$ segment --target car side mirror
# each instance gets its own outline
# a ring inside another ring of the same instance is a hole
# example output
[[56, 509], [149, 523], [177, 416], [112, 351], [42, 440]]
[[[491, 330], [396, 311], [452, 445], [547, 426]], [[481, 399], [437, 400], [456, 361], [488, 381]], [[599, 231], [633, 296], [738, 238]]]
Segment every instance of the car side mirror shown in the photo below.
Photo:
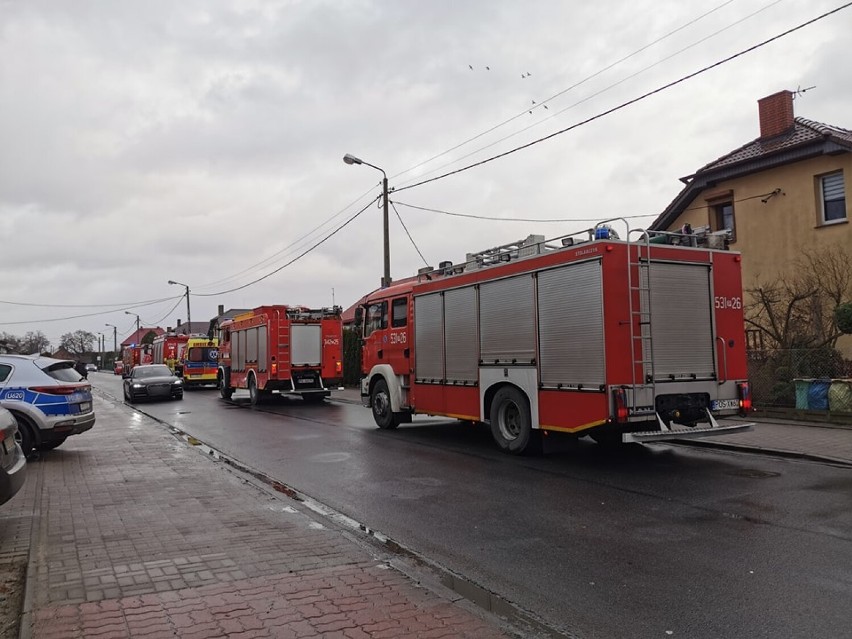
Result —
[[363, 318], [364, 310], [362, 306], [357, 306], [354, 312], [354, 320], [356, 328], [360, 328], [363, 322]]

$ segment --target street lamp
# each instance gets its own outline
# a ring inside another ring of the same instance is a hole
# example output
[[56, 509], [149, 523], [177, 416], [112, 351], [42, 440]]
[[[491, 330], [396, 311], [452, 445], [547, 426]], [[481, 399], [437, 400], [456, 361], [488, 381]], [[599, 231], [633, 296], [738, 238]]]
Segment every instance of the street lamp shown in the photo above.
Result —
[[388, 180], [385, 171], [379, 167], [364, 161], [352, 155], [347, 153], [343, 158], [344, 163], [351, 165], [356, 164], [360, 165], [364, 164], [382, 172], [383, 176], [383, 225], [384, 273], [381, 284], [383, 288], [391, 285], [390, 266], [389, 231], [388, 200]]
[[136, 330], [137, 334], [136, 337], [139, 338], [138, 334], [140, 330], [140, 316], [137, 314], [127, 311], [123, 311], [126, 313], [124, 314], [132, 315], [136, 317]]
[[188, 285], [173, 280], [169, 280], [168, 283], [170, 285], [174, 285], [185, 286], [186, 290], [187, 316], [188, 333], [191, 332], [191, 325], [190, 302], [190, 289]]
[[114, 352], [116, 355], [118, 350], [117, 347], [117, 326], [107, 323], [106, 322], [105, 326], [112, 327], [114, 330]]

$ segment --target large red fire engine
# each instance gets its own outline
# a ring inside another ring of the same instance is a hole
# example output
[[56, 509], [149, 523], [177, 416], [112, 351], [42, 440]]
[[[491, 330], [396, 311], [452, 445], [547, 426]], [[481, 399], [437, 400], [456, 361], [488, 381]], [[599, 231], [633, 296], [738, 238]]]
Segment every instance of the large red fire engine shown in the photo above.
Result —
[[134, 344], [124, 348], [122, 355], [123, 367], [123, 374], [128, 377], [134, 366], [139, 365], [152, 363], [153, 359], [152, 352], [152, 346], [149, 344]]
[[394, 428], [417, 412], [489, 423], [494, 440], [505, 452], [520, 453], [538, 446], [542, 432], [559, 431], [590, 436], [600, 442], [640, 442], [728, 433], [751, 429], [751, 424], [718, 425], [716, 417], [747, 413], [752, 408], [747, 377], [739, 254], [725, 250], [724, 233], [656, 234], [629, 230], [623, 242], [609, 226], [600, 225], [578, 236], [567, 236], [545, 241], [543, 235], [469, 255], [463, 264], [441, 263], [439, 270], [422, 269], [417, 277], [371, 293], [356, 314], [364, 322], [361, 395], [380, 428]]
[[154, 338], [152, 345], [153, 354], [152, 359], [154, 364], [166, 364], [175, 374], [182, 375], [182, 370], [181, 361], [189, 336], [180, 334], [170, 333], [165, 333]]
[[307, 401], [320, 401], [330, 395], [330, 388], [338, 385], [342, 378], [342, 323], [340, 307], [313, 309], [296, 306], [262, 306], [223, 322], [218, 328], [219, 345], [217, 382], [223, 399], [230, 399], [235, 389], [248, 389], [252, 405], [256, 405], [273, 393], [293, 393], [301, 396]]

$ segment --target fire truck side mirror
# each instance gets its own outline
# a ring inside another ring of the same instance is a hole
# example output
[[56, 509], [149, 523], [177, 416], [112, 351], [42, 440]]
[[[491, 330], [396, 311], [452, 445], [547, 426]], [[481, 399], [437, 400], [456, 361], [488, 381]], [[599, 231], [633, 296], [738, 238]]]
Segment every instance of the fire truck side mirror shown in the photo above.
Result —
[[358, 306], [355, 310], [354, 315], [354, 322], [356, 328], [360, 328], [363, 323], [363, 318], [364, 310], [362, 306]]

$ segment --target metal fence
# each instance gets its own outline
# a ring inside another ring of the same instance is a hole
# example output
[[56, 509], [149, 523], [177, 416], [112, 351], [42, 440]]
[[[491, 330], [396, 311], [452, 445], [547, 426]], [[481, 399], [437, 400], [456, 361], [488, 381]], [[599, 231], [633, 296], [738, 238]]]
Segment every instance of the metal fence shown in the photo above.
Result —
[[852, 360], [844, 359], [841, 353], [833, 349], [801, 349], [779, 350], [764, 349], [748, 351], [748, 370], [754, 406], [761, 407], [807, 408], [803, 403], [803, 396], [817, 383], [828, 386], [830, 380], [845, 379], [852, 379]]

